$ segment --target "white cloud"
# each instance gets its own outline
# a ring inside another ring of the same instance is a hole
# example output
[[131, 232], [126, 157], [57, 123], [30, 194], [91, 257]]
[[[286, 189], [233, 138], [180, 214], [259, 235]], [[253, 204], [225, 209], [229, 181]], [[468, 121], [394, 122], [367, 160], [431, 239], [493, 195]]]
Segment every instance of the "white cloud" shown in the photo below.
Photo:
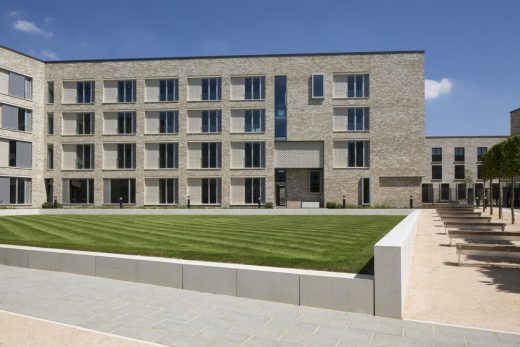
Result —
[[10, 11], [7, 13], [7, 17], [18, 17], [22, 14], [18, 11], [12, 10], [14, 11]]
[[42, 50], [40, 54], [43, 57], [52, 60], [56, 60], [58, 59], [58, 55], [53, 51], [48, 49], [44, 49], [46, 50]]
[[53, 35], [54, 34], [50, 31], [46, 31], [40, 28], [33, 23], [29, 21], [22, 20], [18, 20], [13, 24], [13, 28], [20, 31], [29, 33], [33, 33], [41, 35], [45, 37], [52, 37]]
[[425, 99], [430, 100], [435, 99], [439, 97], [443, 94], [450, 94], [453, 84], [448, 78], [443, 78], [439, 81], [432, 80], [426, 79], [425, 82]]

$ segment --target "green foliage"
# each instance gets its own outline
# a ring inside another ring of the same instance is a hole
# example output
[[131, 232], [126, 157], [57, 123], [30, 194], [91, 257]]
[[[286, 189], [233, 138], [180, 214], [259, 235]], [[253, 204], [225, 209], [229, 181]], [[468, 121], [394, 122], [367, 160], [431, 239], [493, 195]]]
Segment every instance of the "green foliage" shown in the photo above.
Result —
[[333, 209], [338, 208], [338, 204], [335, 202], [330, 201], [326, 202], [326, 208], [331, 209]]
[[265, 202], [264, 207], [267, 209], [272, 209], [273, 207], [273, 203], [271, 202]]
[[373, 245], [404, 218], [400, 216], [227, 216], [123, 215], [36, 215], [32, 216], [10, 216], [0, 217], [0, 243], [31, 246], [168, 257], [187, 259], [333, 271], [358, 273], [373, 258]]
[[63, 207], [63, 205], [59, 203], [56, 204], [56, 208], [54, 204], [55, 203], [49, 202], [45, 202], [42, 204], [42, 208], [44, 209], [61, 208]]

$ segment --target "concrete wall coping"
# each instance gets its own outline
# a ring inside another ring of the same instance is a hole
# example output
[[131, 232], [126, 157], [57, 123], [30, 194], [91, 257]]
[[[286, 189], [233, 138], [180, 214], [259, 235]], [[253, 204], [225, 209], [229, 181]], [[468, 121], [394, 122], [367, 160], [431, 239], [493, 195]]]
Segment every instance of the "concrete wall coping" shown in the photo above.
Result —
[[398, 247], [402, 246], [403, 242], [407, 239], [414, 230], [413, 229], [414, 224], [418, 222], [417, 221], [419, 216], [420, 210], [414, 210], [388, 233], [375, 244], [375, 247], [387, 247], [391, 246]]
[[120, 209], [93, 209], [87, 208], [43, 209], [22, 208], [18, 209], [0, 209], [0, 216], [35, 215], [392, 215], [407, 216], [414, 210], [408, 209], [317, 209], [313, 208], [305, 209], [291, 209], [287, 208], [281, 209], [132, 209], [128, 208]]

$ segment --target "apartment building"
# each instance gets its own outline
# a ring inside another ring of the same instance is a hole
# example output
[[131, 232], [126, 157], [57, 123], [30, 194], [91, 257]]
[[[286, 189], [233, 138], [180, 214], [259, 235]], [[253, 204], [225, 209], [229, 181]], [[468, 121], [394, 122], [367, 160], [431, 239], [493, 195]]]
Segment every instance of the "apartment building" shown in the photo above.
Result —
[[477, 198], [482, 202], [484, 188], [482, 177], [482, 156], [494, 145], [505, 140], [508, 136], [425, 136], [425, 175], [422, 186], [421, 203], [431, 203], [457, 201], [474, 202]]
[[[2, 106], [0, 137], [1, 153], [8, 153], [0, 157], [0, 199], [9, 204], [40, 206], [43, 202], [55, 199], [65, 204], [129, 204], [152, 206], [160, 205], [249, 206], [269, 202], [280, 207], [300, 207], [307, 202], [323, 205], [329, 201], [358, 205], [407, 206], [410, 195], [419, 201], [424, 167], [424, 55], [422, 51], [400, 52], [344, 53], [129, 59], [43, 62], [6, 48], [0, 48], [0, 102]], [[23, 199], [13, 192], [26, 191]]]

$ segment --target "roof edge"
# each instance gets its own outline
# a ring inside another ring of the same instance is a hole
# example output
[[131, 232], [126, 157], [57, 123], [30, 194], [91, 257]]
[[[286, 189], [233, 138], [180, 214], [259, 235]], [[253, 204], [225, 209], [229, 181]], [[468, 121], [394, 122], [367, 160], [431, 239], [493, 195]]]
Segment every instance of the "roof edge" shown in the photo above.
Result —
[[352, 55], [375, 55], [398, 54], [425, 54], [425, 50], [405, 50], [383, 51], [371, 51], [349, 52], [325, 52], [303, 53], [277, 53], [259, 54], [225, 55], [190, 56], [162, 57], [113, 58], [99, 59], [55, 60], [43, 60], [0, 44], [0, 48], [2, 48], [38, 61], [50, 64], [67, 63], [86, 63], [109, 62], [136, 61], [173, 60], [207, 59], [241, 58], [258, 58], [281, 57], [317, 56], [329, 56]]
[[512, 113], [518, 111], [520, 111], [520, 108], [516, 108], [518, 109], [515, 109], [509, 112]]
[[459, 135], [461, 136], [453, 135], [448, 135], [444, 136], [440, 135], [438, 136], [425, 136], [425, 139], [430, 139], [449, 138], [506, 138], [512, 135]]

